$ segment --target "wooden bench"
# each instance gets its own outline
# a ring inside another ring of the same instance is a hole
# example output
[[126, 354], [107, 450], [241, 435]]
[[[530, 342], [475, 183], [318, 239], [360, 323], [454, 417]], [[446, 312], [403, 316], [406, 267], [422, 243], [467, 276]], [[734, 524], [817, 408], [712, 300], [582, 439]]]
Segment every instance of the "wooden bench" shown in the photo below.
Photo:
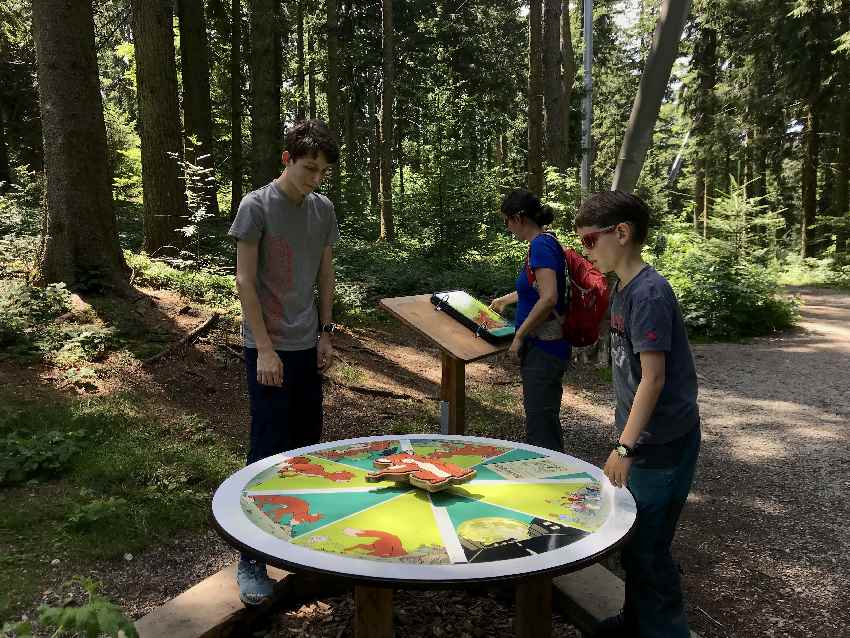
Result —
[[[278, 581], [273, 598], [265, 605], [247, 608], [240, 602], [235, 577], [236, 562], [186, 591], [137, 621], [135, 625], [141, 638], [222, 638], [232, 635], [244, 635], [245, 628], [271, 612], [277, 603], [285, 599], [311, 600], [322, 596], [338, 594], [351, 586], [341, 580], [307, 574], [295, 574], [269, 567], [269, 575]], [[583, 634], [591, 636], [599, 621], [620, 612], [624, 599], [624, 582], [599, 563], [576, 572], [553, 579], [553, 601]], [[691, 638], [700, 638], [692, 630]]]
[[[595, 564], [581, 570], [565, 575], [553, 578], [553, 592], [554, 600], [574, 626], [587, 636], [591, 635], [600, 621], [616, 614], [622, 609], [624, 598], [624, 581], [600, 564]], [[691, 630], [691, 638], [699, 638], [698, 634]]]

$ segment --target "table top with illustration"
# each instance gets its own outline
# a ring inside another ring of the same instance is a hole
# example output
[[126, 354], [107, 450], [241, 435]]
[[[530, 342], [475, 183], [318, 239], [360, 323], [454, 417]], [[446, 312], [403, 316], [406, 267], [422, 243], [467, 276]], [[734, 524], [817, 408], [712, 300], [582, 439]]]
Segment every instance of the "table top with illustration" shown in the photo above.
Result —
[[[212, 499], [213, 520], [225, 538], [235, 546], [281, 568], [313, 570], [391, 586], [482, 581], [568, 572], [598, 561], [626, 539], [636, 520], [635, 503], [629, 491], [613, 487], [596, 466], [568, 455], [525, 444], [477, 437], [428, 434], [368, 437], [318, 444], [262, 459], [236, 472], [223, 482]], [[467, 482], [449, 485], [444, 491], [423, 490], [409, 483], [384, 480], [375, 473], [388, 459], [412, 454], [419, 469], [415, 475], [432, 483], [448, 476], [465, 474]]]

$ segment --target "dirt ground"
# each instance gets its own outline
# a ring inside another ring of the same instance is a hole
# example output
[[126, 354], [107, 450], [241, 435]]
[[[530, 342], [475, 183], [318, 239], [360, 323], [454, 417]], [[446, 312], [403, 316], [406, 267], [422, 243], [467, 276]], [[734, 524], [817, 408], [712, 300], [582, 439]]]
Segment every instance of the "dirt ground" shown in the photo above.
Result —
[[[793, 289], [803, 302], [800, 329], [744, 344], [695, 344], [704, 438], [696, 480], [673, 549], [682, 566], [692, 628], [704, 637], [793, 636], [848, 636], [843, 586], [850, 575], [850, 533], [848, 527], [850, 480], [845, 460], [850, 442], [850, 296], [844, 291]], [[435, 431], [440, 368], [438, 352], [405, 328], [389, 322], [384, 329], [347, 329], [336, 339], [342, 363], [326, 386], [326, 440], [409, 431]], [[132, 387], [150, 397], [151, 409], [163, 413], [183, 409], [203, 416], [223, 436], [235, 442], [247, 439], [247, 403], [236, 335], [219, 328], [205, 335], [196, 345], [145, 368], [115, 361], [115, 376], [100, 389], [108, 392], [112, 383]], [[103, 562], [90, 574], [105, 584], [107, 594], [138, 618], [224, 566], [236, 556], [212, 531], [156, 548], [128, 561]], [[499, 589], [470, 592], [399, 592], [396, 597], [396, 624], [404, 637], [511, 635], [512, 610], [509, 595]], [[601, 374], [588, 367], [579, 367], [568, 377], [561, 414], [568, 453], [601, 465], [613, 436], [613, 393]], [[503, 362], [485, 361], [467, 366], [467, 433], [518, 440], [523, 438], [521, 395], [516, 367]], [[337, 596], [282, 610], [258, 636], [350, 636], [351, 596]], [[167, 293], [147, 291], [156, 297], [150, 307], [177, 332], [189, 330], [204, 319], [185, 311], [184, 303]], [[565, 620], [556, 614], [555, 636], [577, 636]]]

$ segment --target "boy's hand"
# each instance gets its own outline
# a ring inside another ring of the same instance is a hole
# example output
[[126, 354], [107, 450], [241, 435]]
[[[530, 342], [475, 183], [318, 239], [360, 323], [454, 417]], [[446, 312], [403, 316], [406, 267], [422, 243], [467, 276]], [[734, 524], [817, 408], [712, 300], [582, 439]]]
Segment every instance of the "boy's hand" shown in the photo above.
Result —
[[623, 487], [627, 484], [628, 476], [632, 464], [633, 458], [629, 457], [622, 457], [614, 450], [612, 450], [606, 463], [603, 470], [604, 473], [615, 487]]
[[280, 358], [273, 349], [258, 350], [257, 369], [257, 382], [262, 385], [278, 386], [282, 386], [283, 378], [283, 364]]
[[324, 334], [318, 339], [317, 350], [317, 366], [319, 371], [323, 373], [329, 370], [333, 366], [335, 353], [329, 335]]
[[524, 339], [518, 336], [515, 336], [508, 350], [508, 355], [512, 360], [516, 361], [520, 361], [520, 354]]
[[507, 304], [502, 297], [498, 297], [491, 302], [489, 308], [502, 315], [502, 313]]

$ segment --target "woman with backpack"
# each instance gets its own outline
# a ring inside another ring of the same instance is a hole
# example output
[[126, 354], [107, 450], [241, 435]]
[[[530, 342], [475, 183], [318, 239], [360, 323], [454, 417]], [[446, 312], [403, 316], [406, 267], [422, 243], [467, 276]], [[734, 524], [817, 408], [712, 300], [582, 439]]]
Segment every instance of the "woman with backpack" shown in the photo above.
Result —
[[558, 451], [563, 451], [563, 440], [559, 414], [563, 389], [562, 380], [570, 359], [571, 345], [564, 337], [562, 325], [566, 307], [566, 265], [565, 254], [556, 238], [543, 229], [554, 220], [554, 209], [545, 205], [532, 193], [520, 188], [507, 194], [502, 201], [501, 210], [506, 227], [516, 238], [529, 244], [527, 256], [518, 274], [514, 291], [493, 300], [490, 307], [500, 313], [509, 305], [517, 303], [515, 322], [516, 332], [508, 353], [520, 362], [527, 437], [527, 443]]

